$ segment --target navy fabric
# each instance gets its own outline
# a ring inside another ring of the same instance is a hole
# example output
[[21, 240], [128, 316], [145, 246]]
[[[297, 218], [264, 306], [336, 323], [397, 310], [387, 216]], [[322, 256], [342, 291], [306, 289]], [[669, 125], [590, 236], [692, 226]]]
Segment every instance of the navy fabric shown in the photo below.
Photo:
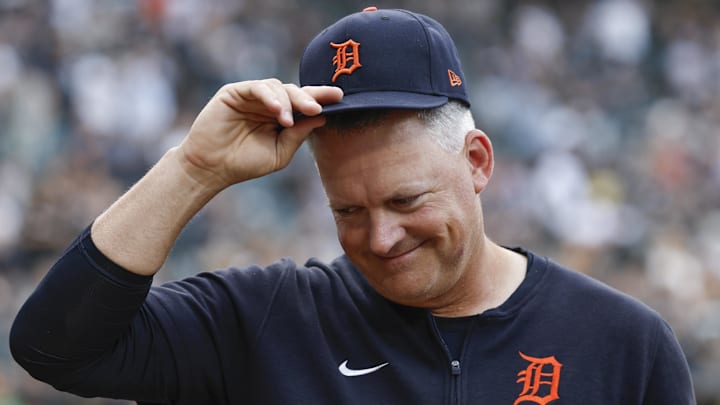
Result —
[[439, 317], [434, 317], [434, 320], [437, 326], [441, 336], [449, 351], [451, 358], [455, 360], [460, 358], [463, 345], [468, 335], [469, 329], [476, 316], [470, 316], [468, 317], [451, 318]]
[[[528, 271], [524, 282], [504, 304], [473, 317], [455, 367], [429, 311], [396, 305], [377, 294], [344, 255], [328, 265], [311, 259], [303, 267], [286, 258], [265, 268], [257, 266], [209, 272], [149, 289], [149, 280], [120, 270], [95, 249], [87, 232], [58, 261], [19, 313], [10, 336], [13, 357], [33, 375], [60, 388], [80, 395], [135, 399], [142, 404], [434, 404], [517, 403], [524, 393], [546, 401], [550, 382], [561, 398], [551, 404], [695, 404], [687, 363], [670, 328], [654, 311], [637, 301], [587, 277], [528, 252]], [[382, 368], [362, 376], [348, 377], [338, 371], [344, 361], [352, 370], [365, 370], [385, 364]], [[557, 371], [558, 381], [544, 381]]]
[[[328, 85], [342, 87], [345, 97], [341, 102], [323, 107], [324, 114], [342, 111], [375, 108], [420, 109], [433, 108], [447, 103], [448, 99], [457, 99], [470, 106], [460, 61], [454, 44], [448, 32], [436, 21], [427, 16], [400, 9], [383, 9], [375, 11], [365, 11], [346, 16], [317, 35], [306, 48], [300, 63], [300, 85]], [[348, 69], [347, 73], [337, 73], [343, 69]]]

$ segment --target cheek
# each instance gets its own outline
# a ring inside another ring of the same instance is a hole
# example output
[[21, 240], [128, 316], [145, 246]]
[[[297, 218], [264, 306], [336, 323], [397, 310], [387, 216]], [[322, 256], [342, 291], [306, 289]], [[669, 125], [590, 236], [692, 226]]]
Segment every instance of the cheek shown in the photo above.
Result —
[[477, 229], [480, 216], [477, 207], [479, 203], [477, 196], [471, 193], [456, 195], [454, 199], [447, 200], [434, 206], [421, 213], [416, 222], [418, 227], [415, 232], [421, 233], [428, 237], [435, 236], [445, 241], [462, 247], [462, 241], [470, 237], [469, 233], [473, 233], [473, 229]]
[[449, 219], [445, 213], [437, 207], [426, 207], [416, 213], [411, 223], [414, 224], [409, 228], [409, 233], [418, 236], [432, 237], [433, 236], [439, 236], [446, 232], [446, 226]]
[[345, 252], [350, 256], [362, 247], [364, 239], [365, 239], [364, 232], [361, 227], [351, 225], [341, 222], [336, 222], [336, 226], [338, 241]]
[[458, 222], [462, 221], [461, 213], [466, 209], [465, 203], [460, 201], [458, 195], [449, 193], [440, 194], [436, 199], [413, 214], [412, 222], [417, 229], [426, 232], [434, 232], [439, 233], [446, 232], [448, 227], [456, 227]]

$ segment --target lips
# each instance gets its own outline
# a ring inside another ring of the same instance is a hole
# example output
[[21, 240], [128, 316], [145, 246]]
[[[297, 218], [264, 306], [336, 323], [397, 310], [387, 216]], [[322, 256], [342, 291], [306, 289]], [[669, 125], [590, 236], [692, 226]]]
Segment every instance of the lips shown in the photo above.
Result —
[[374, 255], [375, 258], [380, 261], [382, 266], [387, 269], [396, 271], [405, 270], [409, 264], [410, 261], [414, 260], [419, 253], [419, 248], [425, 244], [422, 242], [409, 249], [403, 249], [402, 253], [396, 254], [391, 251], [391, 255], [383, 256]]

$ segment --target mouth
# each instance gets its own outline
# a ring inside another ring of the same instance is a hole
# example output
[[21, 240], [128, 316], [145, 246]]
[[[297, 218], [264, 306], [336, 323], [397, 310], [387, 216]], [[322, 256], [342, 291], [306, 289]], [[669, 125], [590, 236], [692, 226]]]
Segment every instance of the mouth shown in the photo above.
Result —
[[375, 256], [386, 266], [393, 267], [397, 267], [402, 266], [413, 260], [419, 251], [420, 247], [425, 243], [423, 242], [409, 249], [405, 250], [400, 253], [383, 256]]

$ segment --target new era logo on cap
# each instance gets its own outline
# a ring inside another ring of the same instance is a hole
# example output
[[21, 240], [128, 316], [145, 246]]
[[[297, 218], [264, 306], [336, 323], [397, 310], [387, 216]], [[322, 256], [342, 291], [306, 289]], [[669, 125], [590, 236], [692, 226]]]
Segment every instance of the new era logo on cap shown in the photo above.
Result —
[[377, 108], [420, 109], [437, 107], [446, 103], [450, 99], [456, 99], [470, 105], [465, 89], [462, 70], [455, 46], [449, 34], [438, 22], [424, 15], [398, 9], [381, 10], [371, 7], [337, 21], [315, 37], [306, 48], [300, 64], [300, 85], [332, 85], [341, 87], [345, 95], [341, 102], [323, 107], [324, 113], [352, 110]]
[[461, 86], [463, 82], [459, 75], [452, 71], [453, 70], [448, 69], [448, 73], [450, 85], [454, 87], [457, 86]]

